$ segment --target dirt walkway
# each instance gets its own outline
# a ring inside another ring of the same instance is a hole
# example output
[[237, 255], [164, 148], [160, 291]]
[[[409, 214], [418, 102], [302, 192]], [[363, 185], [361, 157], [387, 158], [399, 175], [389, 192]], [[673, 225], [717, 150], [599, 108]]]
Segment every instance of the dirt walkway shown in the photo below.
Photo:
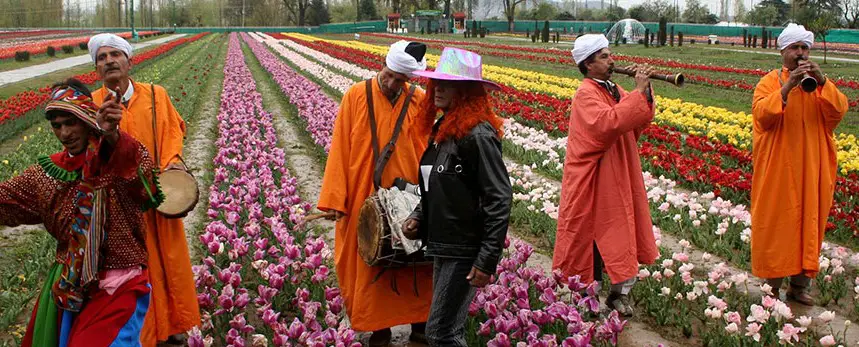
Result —
[[[196, 231], [201, 230], [206, 219], [206, 214], [208, 206], [209, 188], [205, 180], [206, 175], [210, 173], [215, 149], [214, 144], [217, 133], [217, 115], [219, 111], [221, 92], [224, 78], [220, 77], [215, 81], [210, 80], [208, 85], [201, 97], [202, 102], [198, 105], [196, 123], [190, 139], [186, 141], [184, 152], [186, 156], [186, 162], [194, 174], [200, 189], [200, 196], [197, 206], [184, 219], [187, 241], [192, 262], [195, 263], [197, 247], [192, 246], [198, 244]], [[215, 69], [223, 70], [223, 62], [219, 62]]]

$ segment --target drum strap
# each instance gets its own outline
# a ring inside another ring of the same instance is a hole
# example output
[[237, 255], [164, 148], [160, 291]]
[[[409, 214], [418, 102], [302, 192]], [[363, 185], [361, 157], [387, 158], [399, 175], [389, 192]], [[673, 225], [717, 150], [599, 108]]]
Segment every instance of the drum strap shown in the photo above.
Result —
[[371, 137], [373, 153], [374, 172], [373, 179], [374, 186], [377, 190], [381, 185], [382, 174], [387, 163], [393, 153], [395, 144], [402, 129], [402, 125], [407, 114], [410, 102], [417, 86], [412, 84], [406, 97], [396, 123], [391, 139], [380, 152], [379, 144], [373, 99], [372, 86], [375, 82], [373, 78], [366, 81], [366, 94], [368, 110], [369, 122], [371, 130]]
[[159, 173], [161, 170], [161, 166], [160, 157], [158, 149], [158, 137], [157, 128], [156, 107], [155, 100], [156, 96], [155, 93], [154, 84], [150, 84], [151, 94], [152, 118], [153, 142], [153, 147], [155, 160]]

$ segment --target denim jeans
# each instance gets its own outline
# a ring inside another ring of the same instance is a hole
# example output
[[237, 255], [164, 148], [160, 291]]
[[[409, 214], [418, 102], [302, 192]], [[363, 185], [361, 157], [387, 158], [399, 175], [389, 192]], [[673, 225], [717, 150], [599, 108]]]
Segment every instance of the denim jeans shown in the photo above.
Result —
[[471, 270], [474, 261], [470, 259], [446, 258], [435, 257], [434, 261], [433, 284], [433, 295], [431, 307], [426, 329], [426, 336], [430, 346], [467, 346], [464, 328], [468, 314], [468, 307], [476, 293], [476, 288], [472, 287], [466, 278]]

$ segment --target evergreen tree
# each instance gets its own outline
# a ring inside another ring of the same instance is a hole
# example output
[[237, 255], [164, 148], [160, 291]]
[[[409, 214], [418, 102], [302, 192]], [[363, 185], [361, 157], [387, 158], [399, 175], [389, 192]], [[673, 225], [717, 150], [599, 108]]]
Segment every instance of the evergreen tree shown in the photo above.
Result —
[[544, 22], [544, 26], [541, 33], [541, 41], [545, 43], [549, 42], [549, 38], [550, 32], [549, 23], [550, 22], [546, 21]]
[[358, 17], [360, 21], [367, 21], [374, 20], [378, 19], [378, 16], [374, 0], [359, 0], [360, 2]]
[[330, 22], [330, 15], [327, 7], [324, 0], [312, 0], [311, 4], [310, 13], [309, 24], [312, 26], [318, 26], [322, 24], [326, 24]]

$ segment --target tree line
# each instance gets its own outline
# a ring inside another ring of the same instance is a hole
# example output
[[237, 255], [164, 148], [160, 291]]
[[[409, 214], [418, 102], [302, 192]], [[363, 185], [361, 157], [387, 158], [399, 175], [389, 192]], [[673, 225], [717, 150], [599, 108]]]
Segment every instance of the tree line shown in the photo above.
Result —
[[523, 9], [526, 0], [137, 0], [0, 0], [4, 11], [0, 11], [0, 27], [129, 27], [131, 22], [131, 6], [133, 1], [135, 26], [139, 28], [177, 26], [314, 26], [331, 22], [349, 22], [384, 19], [387, 13], [407, 14], [419, 10], [439, 10], [448, 16], [457, 12], [465, 12], [471, 19], [481, 1], [488, 2], [484, 6], [496, 6], [502, 9], [502, 18], [486, 18], [501, 20], [558, 20], [615, 21], [626, 18], [633, 18], [643, 22], [657, 22], [663, 18], [673, 22], [710, 24], [725, 21], [743, 22], [753, 25], [781, 26], [792, 21], [804, 24], [832, 27], [859, 28], [859, 0], [794, 0], [788, 3], [783, 0], [764, 0], [747, 10], [743, 0], [721, 0], [718, 9], [712, 9], [697, 0], [687, 0], [684, 8], [678, 8], [667, 0], [646, 0], [627, 9], [617, 5], [617, 0], [563, 3], [550, 2], [545, 0], [529, 0], [529, 9]]

